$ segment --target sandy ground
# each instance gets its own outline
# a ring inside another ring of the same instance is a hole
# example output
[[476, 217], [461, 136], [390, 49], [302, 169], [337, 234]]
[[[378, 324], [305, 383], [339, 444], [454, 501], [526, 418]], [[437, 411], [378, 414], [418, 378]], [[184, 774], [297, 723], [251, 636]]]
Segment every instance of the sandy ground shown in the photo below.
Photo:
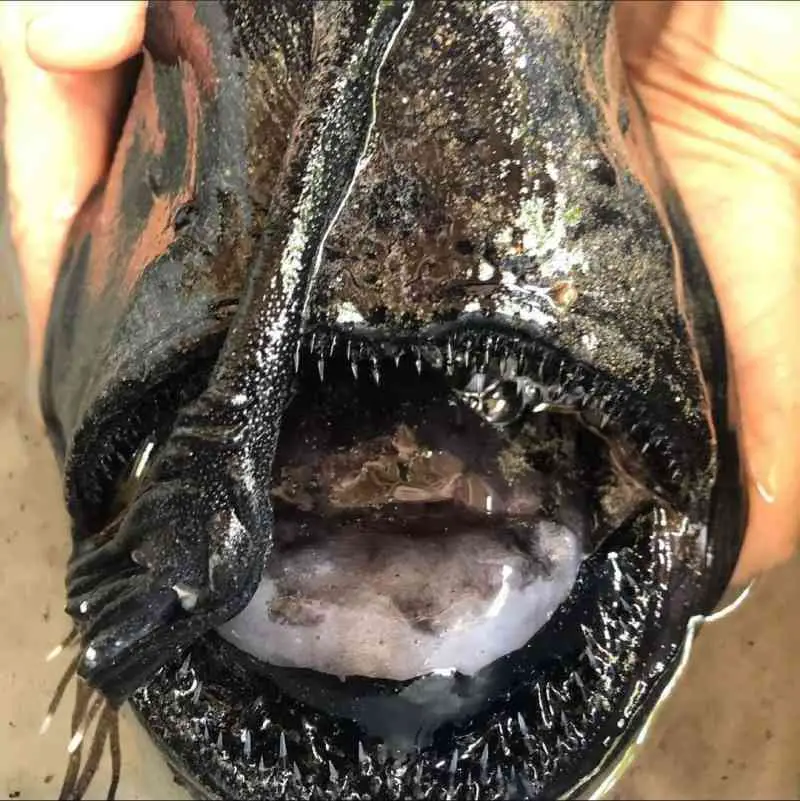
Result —
[[[745, 604], [733, 616], [705, 628], [698, 641], [688, 673], [661, 715], [635, 765], [612, 792], [613, 799], [702, 798], [800, 798], [800, 559], [762, 579]], [[35, 402], [25, 368], [24, 324], [12, 282], [5, 231], [0, 222], [0, 554], [0, 650], [3, 654], [0, 681], [0, 789], [5, 798], [57, 798], [66, 753], [68, 722], [65, 708], [44, 737], [37, 732], [64, 662], [45, 663], [44, 656], [70, 628], [62, 611], [63, 570], [67, 555], [68, 527], [61, 501], [58, 471], [35, 415]], [[123, 781], [119, 791], [122, 798], [184, 798], [154, 747], [128, 717], [123, 727]], [[103, 772], [92, 787], [91, 798], [104, 798], [108, 773]]]

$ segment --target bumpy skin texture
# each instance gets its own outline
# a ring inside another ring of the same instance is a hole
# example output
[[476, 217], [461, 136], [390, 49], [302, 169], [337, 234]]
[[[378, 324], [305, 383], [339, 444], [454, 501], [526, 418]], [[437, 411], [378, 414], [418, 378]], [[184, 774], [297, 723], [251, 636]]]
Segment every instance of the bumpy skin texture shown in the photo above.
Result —
[[[214, 2], [152, 4], [138, 84], [110, 175], [81, 212], [57, 286], [48, 331], [41, 400], [56, 451], [62, 460], [75, 546], [68, 573], [68, 608], [83, 632], [81, 674], [117, 703], [139, 690], [134, 702], [173, 760], [207, 791], [249, 797], [355, 791], [394, 796], [492, 785], [500, 794], [550, 796], [582, 787], [585, 778], [620, 752], [670, 676], [689, 617], [714, 607], [736, 561], [742, 529], [738, 452], [727, 421], [724, 335], [710, 285], [680, 203], [666, 192], [671, 243], [640, 186], [604, 156], [605, 130], [587, 92], [582, 65], [599, 65], [608, 5], [441, 3], [377, 4]], [[319, 678], [257, 668], [204, 634], [248, 603], [270, 542], [271, 514], [266, 491], [301, 327], [330, 331], [345, 309], [358, 313], [351, 333], [424, 343], [446, 334], [487, 345], [486, 320], [540, 363], [539, 374], [555, 385], [585, 384], [625, 429], [640, 420], [671, 477], [664, 494], [682, 512], [685, 525], [657, 516], [638, 523], [633, 539], [642, 546], [588, 559], [574, 594], [532, 645], [467, 686], [411, 683], [358, 685], [348, 698]], [[151, 476], [132, 505], [112, 520], [108, 488], [153, 429], [167, 437]], [[174, 586], [197, 592], [197, 606], [181, 609]], [[422, 723], [419, 697], [439, 699]], [[191, 666], [179, 660], [193, 643]], [[378, 114], [368, 143], [374, 98]]]

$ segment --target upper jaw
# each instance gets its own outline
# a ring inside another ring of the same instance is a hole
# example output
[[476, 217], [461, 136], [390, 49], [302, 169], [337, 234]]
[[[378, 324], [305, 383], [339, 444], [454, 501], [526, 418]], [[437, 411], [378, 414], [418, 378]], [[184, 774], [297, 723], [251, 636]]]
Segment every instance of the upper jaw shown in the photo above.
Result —
[[[324, 376], [329, 360], [338, 359], [349, 362], [354, 376], [364, 375], [379, 383], [383, 364], [413, 363], [418, 373], [441, 375], [463, 398], [464, 392], [475, 388], [475, 378], [486, 390], [501, 384], [516, 393], [521, 410], [545, 405], [563, 411], [580, 413], [587, 423], [601, 431], [620, 432], [632, 440], [651, 474], [653, 491], [678, 509], [687, 509], [700, 500], [710, 459], [706, 432], [698, 431], [696, 419], [685, 416], [685, 407], [665, 400], [665, 388], [655, 381], [649, 392], [637, 387], [627, 378], [574, 356], [569, 349], [553, 344], [552, 338], [529, 326], [499, 315], [465, 314], [453, 320], [410, 326], [358, 323], [319, 323], [311, 326], [297, 342], [293, 367]], [[503, 425], [503, 419], [489, 421]]]

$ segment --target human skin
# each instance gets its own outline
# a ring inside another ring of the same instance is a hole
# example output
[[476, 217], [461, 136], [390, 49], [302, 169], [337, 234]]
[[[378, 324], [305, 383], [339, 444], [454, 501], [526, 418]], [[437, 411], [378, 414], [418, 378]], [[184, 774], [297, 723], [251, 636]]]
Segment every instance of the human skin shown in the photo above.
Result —
[[748, 529], [736, 576], [740, 581], [791, 557], [800, 536], [800, 518], [794, 509], [800, 488], [800, 339], [793, 334], [800, 310], [800, 66], [795, 33], [800, 27], [800, 4], [789, 2], [659, 2], [623, 2], [616, 7], [617, 34], [628, 80], [643, 105], [656, 146], [683, 201], [709, 271], [719, 301], [729, 349], [749, 497]]
[[[750, 510], [746, 538], [735, 579], [740, 582], [790, 557], [800, 539], [800, 521], [793, 508], [800, 493], [800, 338], [791, 335], [800, 313], [800, 65], [792, 32], [800, 29], [800, 3], [635, 1], [617, 3], [611, 36], [616, 36], [628, 89], [637, 97], [645, 114], [643, 123], [665, 167], [667, 187], [680, 195], [708, 267], [719, 300], [728, 342], [736, 418], [741, 434]], [[37, 369], [55, 274], [72, 217], [108, 167], [124, 78], [120, 65], [141, 47], [146, 2], [0, 2], [0, 67], [5, 95], [4, 142], [14, 241], [21, 267], [29, 327], [31, 363]], [[633, 160], [644, 139], [635, 125], [624, 143]]]

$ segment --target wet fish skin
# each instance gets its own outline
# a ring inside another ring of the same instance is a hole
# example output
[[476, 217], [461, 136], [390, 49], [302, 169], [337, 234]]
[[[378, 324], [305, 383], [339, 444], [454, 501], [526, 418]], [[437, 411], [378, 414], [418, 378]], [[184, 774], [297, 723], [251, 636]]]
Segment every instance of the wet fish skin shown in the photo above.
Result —
[[[63, 461], [75, 544], [69, 572], [71, 610], [85, 630], [118, 640], [99, 604], [96, 619], [81, 617], [80, 606], [96, 567], [129, 567], [131, 543], [99, 534], [98, 487], [146, 433], [131, 425], [131, 410], [171, 431], [182, 424], [188, 435], [161, 459], [158, 478], [191, 484], [191, 502], [177, 501], [169, 486], [126, 520], [129, 532], [165, 519], [181, 528], [215, 532], [227, 575], [229, 605], [200, 593], [200, 605], [175, 628], [176, 598], [171, 586], [204, 587], [207, 542], [189, 545], [163, 540], [135, 557], [159, 568], [136, 578], [149, 595], [140, 617], [127, 618], [130, 643], [152, 634], [153, 660], [140, 653], [125, 673], [83, 663], [83, 673], [120, 701], [153, 674], [161, 662], [247, 602], [267, 543], [233, 527], [232, 509], [239, 511], [248, 533], [269, 531], [269, 508], [252, 493], [237, 491], [250, 462], [268, 466], [271, 445], [233, 465], [210, 511], [203, 496], [233, 447], [256, 447], [255, 428], [278, 430], [284, 390], [277, 386], [273, 410], [250, 413], [265, 382], [252, 382], [257, 356], [278, 357], [277, 383], [291, 373], [292, 342], [304, 317], [292, 306], [289, 336], [279, 349], [251, 347], [266, 320], [253, 313], [266, 298], [285, 240], [293, 189], [283, 170], [310, 84], [320, 77], [315, 44], [333, 34], [339, 12], [353, 26], [348, 9], [287, 2], [265, 17], [259, 4], [154, 5], [148, 25], [147, 53], [125, 130], [106, 187], [89, 200], [76, 225], [52, 310], [41, 396], [52, 439]], [[727, 419], [724, 333], [710, 284], [679, 198], [663, 188], [688, 303], [682, 311], [676, 301], [670, 242], [638, 181], [609, 167], [602, 147], [605, 132], [578, 65], [581, 53], [596, 61], [604, 38], [609, 4], [576, 4], [560, 16], [541, 6], [465, 3], [420, 5], [387, 61], [370, 157], [328, 240], [311, 304], [309, 325], [334, 323], [347, 303], [369, 324], [406, 332], [479, 314], [507, 320], [636, 389], [683, 426], [694, 447], [684, 482], [695, 488], [693, 513], [709, 523], [708, 542], [690, 546], [662, 599], [676, 609], [665, 639], [678, 644], [689, 611], [710, 609], [727, 581], [739, 546], [743, 515], [736, 438]], [[596, 742], [540, 791], [572, 787], [605, 753]], [[166, 714], [153, 729], [175, 749], [197, 740], [188, 721]], [[172, 673], [154, 682], [149, 706], [136, 696], [140, 709], [166, 708]], [[231, 763], [221, 750], [205, 757], [208, 783]], [[431, 763], [420, 780], [429, 788], [448, 781]], [[647, 708], [645, 704], [626, 724], [630, 733]], [[704, 393], [711, 401], [709, 429]]]

